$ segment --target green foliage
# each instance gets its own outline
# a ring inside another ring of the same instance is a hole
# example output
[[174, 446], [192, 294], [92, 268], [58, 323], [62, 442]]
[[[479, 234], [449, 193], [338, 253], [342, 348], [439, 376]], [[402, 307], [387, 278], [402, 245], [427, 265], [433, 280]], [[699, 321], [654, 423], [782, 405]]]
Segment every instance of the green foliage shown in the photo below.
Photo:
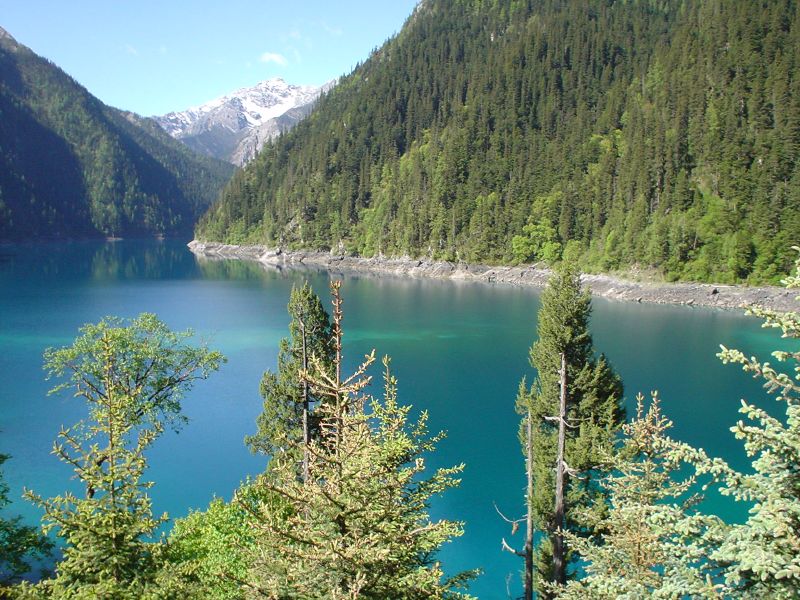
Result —
[[542, 260], [550, 264], [554, 263], [561, 257], [561, 245], [557, 240], [557, 231], [544, 220], [537, 223], [530, 223], [523, 228], [524, 236], [514, 236], [511, 241], [512, 251], [515, 262], [520, 263]]
[[44, 595], [55, 598], [133, 598], [155, 596], [159, 592], [156, 581], [162, 549], [146, 540], [167, 517], [153, 515], [147, 491], [153, 483], [141, 480], [148, 464], [144, 452], [163, 431], [165, 424], [179, 425], [183, 419], [180, 414], [180, 400], [197, 379], [204, 379], [217, 369], [223, 359], [219, 353], [184, 343], [192, 332], [174, 333], [153, 315], [143, 314], [126, 326], [121, 320], [112, 318], [81, 328], [81, 334], [71, 346], [45, 351], [45, 366], [50, 376], [66, 379], [50, 393], [68, 389], [88, 404], [88, 418], [60, 432], [52, 453], [74, 469], [76, 479], [85, 486], [86, 496], [81, 498], [70, 492], [48, 499], [27, 491], [26, 496], [44, 509], [45, 531], [55, 530], [66, 543], [63, 560], [58, 564], [56, 578], [44, 580], [34, 588], [23, 588], [23, 595]]
[[[247, 575], [247, 548], [252, 548], [253, 538], [250, 515], [236, 503], [227, 503], [220, 499], [214, 499], [206, 510], [193, 512], [185, 518], [176, 521], [168, 539], [165, 555], [165, 563], [158, 577], [160, 587], [166, 597], [183, 598], [207, 598], [217, 600], [236, 600], [243, 597], [241, 586]], [[245, 485], [239, 493], [244, 496], [254, 492]]]
[[[719, 356], [726, 363], [740, 364], [744, 371], [764, 380], [764, 388], [785, 406], [784, 416], [774, 417], [765, 410], [743, 400], [740, 412], [744, 417], [731, 430], [742, 441], [748, 456], [752, 457], [752, 473], [723, 472], [722, 493], [752, 504], [747, 521], [743, 524], [735, 525], [713, 557], [717, 560], [731, 565], [726, 572], [726, 582], [732, 590], [742, 591], [745, 597], [794, 598], [800, 585], [800, 531], [797, 526], [800, 521], [800, 395], [800, 351], [776, 351], [771, 354], [778, 363], [792, 367], [789, 373], [780, 371], [768, 362], [744, 355], [741, 351], [723, 348]], [[795, 312], [784, 313], [753, 307], [748, 312], [763, 319], [763, 327], [781, 330], [783, 339], [800, 340], [800, 316]], [[800, 288], [800, 260], [795, 275], [783, 281], [790, 290]], [[701, 468], [714, 472], [715, 464], [703, 460]]]
[[[382, 599], [455, 598], [464, 596], [454, 590], [471, 576], [468, 572], [448, 579], [433, 555], [445, 542], [462, 533], [461, 524], [446, 520], [432, 521], [428, 514], [429, 498], [459, 484], [455, 477], [463, 467], [439, 469], [426, 478], [424, 454], [431, 452], [442, 435], [428, 436], [425, 413], [414, 423], [408, 424], [409, 407], [398, 405], [396, 383], [385, 360], [384, 395], [381, 400], [366, 397], [363, 392], [371, 379], [365, 374], [374, 357], [374, 353], [350, 376], [341, 380], [341, 311], [336, 295], [334, 319], [334, 344], [337, 349], [332, 368], [326, 368], [320, 360], [313, 360], [311, 370], [303, 373], [317, 394], [327, 397], [317, 410], [320, 417], [319, 436], [306, 445], [286, 436], [284, 443], [291, 449], [273, 456], [269, 470], [255, 481], [256, 495], [237, 494], [237, 502], [254, 518], [254, 543], [249, 552], [249, 574], [245, 588], [256, 595], [277, 598], [367, 598]], [[295, 456], [307, 449], [310, 456], [308, 477], [298, 478]]]
[[663, 415], [656, 395], [645, 414], [643, 398], [639, 395], [636, 419], [623, 426], [624, 437], [621, 451], [608, 458], [614, 471], [601, 482], [610, 499], [610, 510], [598, 520], [589, 512], [586, 516], [594, 529], [603, 532], [602, 543], [568, 533], [569, 544], [580, 554], [584, 564], [585, 575], [580, 581], [571, 581], [562, 589], [554, 588], [559, 598], [577, 600], [581, 599], [614, 600], [621, 598], [720, 598], [721, 586], [713, 584], [721, 565], [709, 558], [729, 531], [718, 517], [704, 515], [693, 509], [698, 499], [693, 493], [697, 485], [696, 476], [682, 476], [683, 462], [665, 434], [672, 425]]
[[[20, 577], [31, 570], [31, 560], [46, 558], [52, 550], [52, 543], [40, 534], [37, 528], [22, 524], [21, 517], [10, 517], [0, 516], [0, 597], [3, 597], [5, 587], [16, 581]], [[5, 483], [0, 470], [0, 511], [4, 510], [11, 502], [8, 497], [9, 486]], [[10, 456], [0, 454], [0, 467]]]
[[[623, 391], [621, 381], [603, 356], [596, 357], [589, 328], [591, 305], [589, 293], [581, 290], [580, 274], [572, 264], [562, 263], [549, 282], [543, 294], [537, 320], [538, 338], [530, 350], [530, 362], [538, 374], [534, 383], [529, 389], [522, 385], [517, 398], [517, 410], [532, 420], [533, 474], [533, 495], [528, 498], [527, 509], [532, 515], [534, 528], [553, 537], [557, 526], [554, 521], [555, 493], [556, 437], [559, 426], [553, 420], [559, 413], [561, 354], [565, 354], [567, 390], [567, 424], [565, 459], [568, 466], [566, 489], [566, 530], [584, 535], [598, 533], [594, 526], [606, 509], [604, 495], [597, 482], [608, 471], [607, 458], [612, 455], [615, 436], [624, 420], [624, 412], [621, 404]], [[537, 549], [538, 586], [551, 579], [551, 539], [544, 539]], [[520, 434], [524, 454], [528, 443], [527, 421], [523, 421]]]
[[[291, 318], [289, 326], [289, 338], [282, 339], [279, 344], [277, 373], [266, 371], [261, 381], [260, 392], [263, 399], [263, 412], [257, 417], [257, 433], [246, 437], [245, 441], [252, 451], [272, 455], [281, 448], [284, 440], [303, 441], [303, 417], [304, 401], [308, 403], [309, 411], [320, 400], [300, 377], [300, 372], [308, 367], [313, 356], [327, 369], [331, 367], [333, 357], [330, 318], [307, 282], [300, 288], [293, 287], [287, 309]], [[309, 428], [312, 434], [318, 427], [309, 413]]]
[[397, 37], [388, 41], [320, 100], [315, 112], [296, 129], [264, 147], [258, 158], [238, 174], [198, 225], [197, 235], [202, 238], [320, 249], [346, 248], [364, 254], [427, 256], [440, 259], [503, 263], [557, 259], [560, 247], [578, 248], [584, 270], [626, 269], [635, 265], [659, 269], [668, 279], [775, 282], [792, 267], [792, 256], [784, 250], [800, 237], [800, 152], [800, 43], [796, 0], [755, 2], [689, 0], [672, 2], [590, 0], [582, 2], [500, 0], [492, 2], [433, 0], [420, 4]]
[[[744, 418], [731, 429], [752, 461], [750, 469], [740, 473], [721, 460], [709, 457], [703, 450], [672, 440], [663, 434], [670, 424], [661, 415], [656, 402], [643, 417], [641, 407], [636, 420], [626, 427], [625, 451], [614, 460], [615, 473], [605, 483], [611, 498], [611, 512], [600, 521], [605, 532], [599, 540], [583, 540], [571, 535], [571, 542], [586, 561], [586, 578], [557, 590], [563, 598], [676, 598], [686, 596], [702, 598], [781, 599], [796, 598], [800, 583], [800, 529], [800, 475], [796, 466], [800, 463], [800, 352], [785, 349], [771, 353], [778, 363], [792, 365], [789, 373], [780, 371], [769, 363], [723, 347], [719, 357], [726, 363], [740, 364], [744, 371], [764, 380], [764, 388], [786, 408], [779, 418], [743, 399], [740, 411]], [[710, 477], [719, 484], [720, 492], [748, 505], [750, 514], [744, 523], [724, 524], [718, 517], [705, 515], [692, 508], [697, 499], [686, 494], [697, 491], [698, 477]], [[763, 326], [780, 330], [784, 339], [800, 339], [800, 318], [796, 312], [782, 313], [753, 306], [748, 312], [765, 320]], [[789, 289], [800, 288], [800, 260], [795, 275], [783, 280]], [[685, 480], [679, 479], [688, 465], [695, 471]]]
[[111, 400], [120, 405], [124, 419], [134, 426], [163, 422], [176, 426], [186, 421], [181, 412], [181, 400], [196, 379], [205, 379], [218, 368], [224, 359], [220, 353], [185, 343], [193, 335], [193, 331], [173, 332], [153, 314], [143, 313], [126, 326], [125, 321], [114, 317], [107, 318], [96, 324], [88, 324], [81, 328], [81, 334], [70, 347], [45, 350], [44, 359], [48, 377], [67, 379], [52, 389], [51, 394], [74, 388], [75, 396], [86, 400], [89, 407], [89, 419], [98, 424], [107, 418]]
[[53, 64], [10, 39], [4, 39], [0, 44], [0, 221], [0, 240], [157, 234], [188, 232], [201, 213], [216, 199], [218, 192], [233, 172], [233, 166], [194, 153], [164, 132], [154, 121], [104, 105]]

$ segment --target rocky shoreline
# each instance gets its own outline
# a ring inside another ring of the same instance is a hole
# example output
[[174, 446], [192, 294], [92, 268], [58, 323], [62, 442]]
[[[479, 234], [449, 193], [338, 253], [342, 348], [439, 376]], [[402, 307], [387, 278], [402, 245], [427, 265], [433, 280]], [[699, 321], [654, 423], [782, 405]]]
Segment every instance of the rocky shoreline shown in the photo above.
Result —
[[[370, 258], [356, 257], [317, 251], [286, 251], [258, 246], [239, 246], [193, 240], [188, 247], [197, 256], [212, 259], [235, 259], [255, 261], [274, 268], [318, 268], [332, 272], [356, 272], [404, 276], [544, 287], [550, 275], [550, 270], [533, 266], [491, 266], [420, 259], [374, 257]], [[583, 283], [590, 288], [593, 295], [610, 299], [650, 303], [716, 307], [729, 309], [754, 304], [778, 310], [797, 310], [799, 303], [795, 300], [796, 292], [780, 287], [751, 287], [695, 283], [655, 283], [630, 281], [606, 275], [584, 274]]]

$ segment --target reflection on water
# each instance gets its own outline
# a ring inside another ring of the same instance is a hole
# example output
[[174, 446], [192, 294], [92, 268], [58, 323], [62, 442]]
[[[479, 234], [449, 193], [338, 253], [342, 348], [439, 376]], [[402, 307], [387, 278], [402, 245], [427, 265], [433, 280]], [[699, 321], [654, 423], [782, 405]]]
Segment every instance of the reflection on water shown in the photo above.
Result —
[[69, 281], [92, 280], [99, 282], [125, 281], [134, 280], [192, 279], [253, 281], [271, 277], [287, 277], [287, 270], [251, 262], [195, 258], [187, 249], [185, 240], [159, 240], [147, 239], [110, 242], [87, 241], [66, 243], [12, 244], [0, 246], [0, 279], [16, 284], [26, 281]]
[[[14, 456], [3, 467], [11, 489], [12, 511], [36, 523], [38, 512], [20, 499], [23, 484], [48, 497], [65, 491], [72, 474], [49, 453], [58, 430], [82, 417], [79, 399], [49, 396], [41, 367], [44, 348], [69, 344], [81, 325], [112, 314], [130, 318], [143, 311], [155, 312], [176, 331], [190, 327], [230, 359], [220, 372], [197, 386], [182, 405], [190, 421], [180, 435], [165, 435], [152, 447], [148, 477], [157, 483], [151, 490], [155, 511], [181, 517], [191, 508], [204, 508], [214, 494], [228, 499], [243, 477], [261, 472], [265, 461], [249, 454], [241, 439], [253, 430], [261, 405], [257, 387], [264, 369], [276, 366], [278, 340], [287, 334], [286, 305], [292, 285], [308, 279], [317, 293], [325, 297], [331, 275], [314, 269], [276, 269], [245, 261], [197, 260], [180, 240], [127, 240], [115, 243], [93, 242], [0, 246], [0, 451]], [[434, 500], [432, 516], [465, 520], [466, 536], [447, 546], [440, 557], [450, 570], [484, 567], [486, 573], [471, 589], [480, 598], [505, 598], [506, 576], [512, 574], [511, 594], [519, 590], [519, 560], [500, 550], [500, 539], [509, 532], [494, 511], [493, 502], [510, 512], [523, 509], [523, 464], [517, 436], [519, 418], [513, 407], [520, 377], [533, 378], [526, 356], [534, 338], [539, 292], [533, 289], [351, 273], [342, 275], [345, 310], [344, 354], [348, 369], [373, 348], [392, 357], [402, 403], [430, 412], [431, 430], [447, 429], [448, 435], [428, 463], [433, 467], [466, 463], [462, 487]], [[715, 356], [720, 343], [766, 358], [777, 337], [734, 312], [596, 300], [591, 325], [596, 347], [605, 353], [625, 381], [629, 410], [636, 393], [660, 389], [665, 412], [675, 423], [674, 436], [742, 466], [748, 459], [728, 429], [736, 420], [740, 397], [757, 402], [764, 395], [758, 384], [734, 367], [723, 367]], [[715, 510], [739, 515], [742, 511], [711, 497]]]
[[0, 246], [0, 277], [17, 282], [28, 280], [70, 280], [91, 279], [99, 281], [117, 281], [125, 279], [156, 279], [189, 276], [197, 273], [197, 266], [192, 255], [186, 252], [184, 240], [127, 240], [118, 242], [103, 242], [91, 241], [64, 243], [22, 244]]
[[202, 274], [203, 278], [214, 280], [231, 280], [250, 281], [264, 278], [268, 274], [273, 276], [280, 275], [281, 270], [249, 261], [236, 261], [201, 257], [197, 257], [197, 264]]
[[175, 273], [184, 273], [194, 270], [194, 266], [184, 252], [174, 244], [161, 242], [154, 245], [148, 245], [142, 248], [137, 248], [135, 244], [108, 243], [97, 249], [91, 259], [91, 277], [96, 281], [130, 279], [160, 279], [166, 276], [173, 277]]

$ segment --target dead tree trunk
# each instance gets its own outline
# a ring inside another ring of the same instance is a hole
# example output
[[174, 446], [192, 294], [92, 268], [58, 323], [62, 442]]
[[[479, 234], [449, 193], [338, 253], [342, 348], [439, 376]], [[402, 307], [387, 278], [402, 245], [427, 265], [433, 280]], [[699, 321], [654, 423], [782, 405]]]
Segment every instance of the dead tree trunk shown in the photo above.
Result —
[[524, 600], [532, 600], [533, 596], [533, 539], [534, 531], [532, 502], [534, 489], [533, 484], [533, 437], [532, 412], [529, 407], [527, 414], [526, 435], [527, 433], [526, 446], [527, 455], [526, 460], [527, 481], [526, 496], [527, 511], [526, 518], [526, 534], [524, 550], [523, 549], [525, 565]]
[[553, 561], [552, 582], [556, 584], [566, 584], [566, 553], [563, 534], [561, 532], [565, 525], [565, 477], [566, 473], [565, 452], [567, 380], [566, 369], [566, 355], [562, 352], [561, 357], [560, 384], [560, 393], [556, 471], [555, 505], [553, 539]]
[[524, 600], [533, 600], [533, 549], [534, 525], [532, 501], [534, 486], [533, 463], [533, 418], [532, 411], [529, 405], [527, 412], [526, 431], [526, 474], [527, 482], [525, 503], [527, 511], [525, 517], [513, 520], [505, 516], [495, 504], [496, 509], [501, 518], [511, 525], [511, 534], [514, 535], [517, 531], [520, 523], [525, 519], [526, 525], [525, 545], [520, 551], [510, 546], [503, 537], [502, 542], [502, 549], [521, 557], [524, 561]]

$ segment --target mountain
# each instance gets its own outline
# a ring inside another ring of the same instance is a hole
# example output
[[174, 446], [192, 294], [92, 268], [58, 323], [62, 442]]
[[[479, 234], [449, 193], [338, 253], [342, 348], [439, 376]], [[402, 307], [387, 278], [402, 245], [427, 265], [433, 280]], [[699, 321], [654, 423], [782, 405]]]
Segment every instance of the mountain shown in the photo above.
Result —
[[231, 165], [196, 154], [169, 136], [152, 120], [105, 105], [59, 68], [18, 42], [6, 30], [0, 29], [0, 241], [45, 238], [187, 234], [196, 220], [213, 201], [234, 170]]
[[363, 255], [404, 255], [496, 263], [554, 261], [566, 254], [577, 258], [585, 270], [604, 271], [643, 269], [670, 279], [773, 282], [790, 269], [800, 235], [800, 24], [796, 0], [685, 0], [677, 3], [640, 0], [423, 0], [401, 30], [320, 100], [313, 114], [270, 145], [229, 183], [220, 200], [200, 222], [195, 234], [203, 239], [262, 243], [287, 247], [340, 248]]
[[193, 150], [242, 166], [253, 158], [264, 143], [289, 130], [312, 110], [315, 101], [321, 93], [330, 89], [332, 84], [320, 87], [292, 85], [279, 78], [262, 81], [254, 87], [239, 89], [232, 93], [197, 107], [181, 112], [174, 112], [154, 118], [171, 136], [182, 141]]

